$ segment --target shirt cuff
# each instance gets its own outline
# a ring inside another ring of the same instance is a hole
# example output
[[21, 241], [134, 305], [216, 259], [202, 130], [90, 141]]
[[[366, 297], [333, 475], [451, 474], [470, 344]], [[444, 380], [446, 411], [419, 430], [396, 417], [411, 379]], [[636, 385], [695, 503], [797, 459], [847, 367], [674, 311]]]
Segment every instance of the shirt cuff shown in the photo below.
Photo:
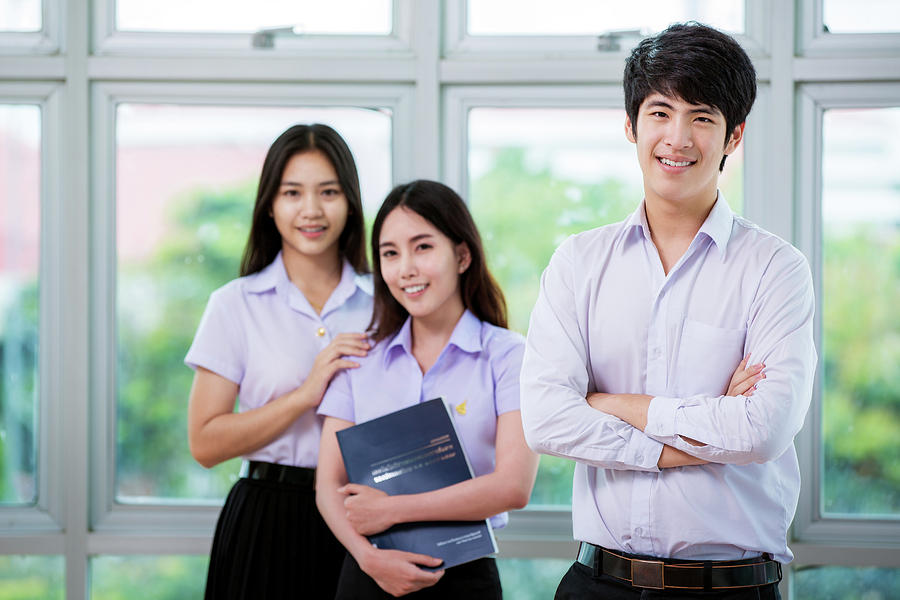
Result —
[[676, 435], [676, 412], [681, 404], [680, 399], [670, 397], [656, 396], [652, 398], [648, 408], [647, 421], [645, 428], [646, 435], [661, 437], [670, 437]]
[[629, 463], [641, 469], [648, 471], [658, 471], [658, 463], [664, 444], [647, 436], [642, 434], [639, 430], [635, 429], [628, 444], [628, 448], [631, 455]]

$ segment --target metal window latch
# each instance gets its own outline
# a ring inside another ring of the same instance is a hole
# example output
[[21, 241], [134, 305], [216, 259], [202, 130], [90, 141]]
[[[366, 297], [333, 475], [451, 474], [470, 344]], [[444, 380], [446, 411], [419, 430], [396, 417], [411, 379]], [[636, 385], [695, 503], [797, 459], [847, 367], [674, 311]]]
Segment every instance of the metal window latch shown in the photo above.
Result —
[[620, 42], [624, 39], [640, 39], [646, 35], [641, 29], [634, 29], [632, 30], [616, 30], [606, 32], [597, 36], [597, 50], [601, 52], [617, 52], [622, 50]]
[[290, 26], [287, 27], [263, 28], [253, 33], [251, 39], [251, 45], [255, 48], [273, 48], [275, 44], [275, 37], [285, 37], [299, 35], [298, 27]]

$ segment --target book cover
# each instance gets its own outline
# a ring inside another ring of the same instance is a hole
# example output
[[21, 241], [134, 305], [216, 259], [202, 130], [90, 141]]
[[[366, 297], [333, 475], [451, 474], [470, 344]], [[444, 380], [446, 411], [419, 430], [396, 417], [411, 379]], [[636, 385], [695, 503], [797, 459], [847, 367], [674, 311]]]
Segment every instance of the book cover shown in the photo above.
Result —
[[[419, 493], [441, 488], [472, 478], [473, 474], [454, 426], [452, 417], [442, 399], [436, 398], [336, 432], [350, 482], [377, 488], [390, 495]], [[447, 521], [404, 523], [368, 538], [378, 548], [403, 550], [440, 558], [445, 562], [438, 568], [447, 568], [489, 555], [497, 551], [492, 529], [487, 520], [479, 521]]]

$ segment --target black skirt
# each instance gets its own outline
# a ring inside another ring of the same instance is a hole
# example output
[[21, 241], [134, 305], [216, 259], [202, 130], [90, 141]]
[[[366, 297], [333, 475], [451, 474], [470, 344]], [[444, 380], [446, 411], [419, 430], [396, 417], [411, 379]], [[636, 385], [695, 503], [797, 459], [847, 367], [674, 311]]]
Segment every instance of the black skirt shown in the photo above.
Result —
[[[498, 569], [494, 558], [483, 558], [447, 569], [436, 585], [402, 596], [411, 600], [502, 600], [502, 592]], [[394, 598], [377, 585], [374, 579], [362, 571], [355, 559], [348, 552], [341, 571], [336, 600], [388, 600]]]
[[330, 531], [317, 510], [313, 485], [298, 485], [242, 478], [232, 487], [218, 520], [210, 558], [205, 598], [209, 600], [232, 599], [283, 599], [287, 598], [334, 599], [338, 577], [346, 552]]

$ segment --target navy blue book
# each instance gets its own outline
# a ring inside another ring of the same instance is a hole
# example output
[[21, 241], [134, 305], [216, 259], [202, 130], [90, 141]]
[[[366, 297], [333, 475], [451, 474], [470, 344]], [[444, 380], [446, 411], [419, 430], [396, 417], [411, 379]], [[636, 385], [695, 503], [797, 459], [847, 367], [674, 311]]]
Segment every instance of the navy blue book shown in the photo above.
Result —
[[[377, 488], [390, 495], [421, 493], [441, 488], [472, 478], [473, 474], [447, 408], [442, 399], [436, 398], [336, 432], [349, 481]], [[447, 521], [403, 523], [368, 538], [377, 548], [402, 550], [436, 557], [445, 561], [438, 569], [451, 567], [495, 553], [497, 549], [492, 530], [487, 520], [477, 521]]]

